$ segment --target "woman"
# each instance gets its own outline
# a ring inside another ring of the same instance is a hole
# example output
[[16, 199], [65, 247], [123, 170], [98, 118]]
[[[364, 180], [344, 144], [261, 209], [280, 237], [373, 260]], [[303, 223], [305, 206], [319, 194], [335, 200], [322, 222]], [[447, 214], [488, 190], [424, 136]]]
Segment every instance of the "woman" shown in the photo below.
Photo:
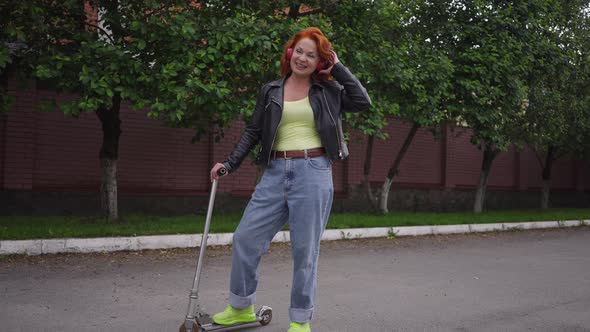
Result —
[[344, 142], [341, 124], [341, 113], [348, 111], [354, 112], [368, 110], [371, 102], [366, 90], [348, 69], [340, 63], [328, 40], [318, 28], [311, 27], [298, 32], [286, 43], [281, 60], [280, 72], [282, 79], [268, 83], [262, 87], [251, 122], [246, 128], [235, 148], [226, 161], [216, 164], [211, 171], [211, 179], [217, 179], [217, 169], [226, 168], [230, 173], [236, 170], [252, 148], [257, 144], [261, 144], [260, 161], [265, 171], [251, 198], [233, 238], [232, 259], [229, 304], [224, 311], [213, 316], [213, 320], [218, 324], [227, 325], [255, 320], [254, 305], [257, 282], [257, 269], [261, 257], [267, 250], [274, 235], [288, 222], [294, 263], [293, 281], [289, 313], [291, 322], [288, 332], [311, 331], [310, 324], [314, 308], [320, 240], [329, 216], [333, 200], [332, 161], [347, 158], [348, 151]]

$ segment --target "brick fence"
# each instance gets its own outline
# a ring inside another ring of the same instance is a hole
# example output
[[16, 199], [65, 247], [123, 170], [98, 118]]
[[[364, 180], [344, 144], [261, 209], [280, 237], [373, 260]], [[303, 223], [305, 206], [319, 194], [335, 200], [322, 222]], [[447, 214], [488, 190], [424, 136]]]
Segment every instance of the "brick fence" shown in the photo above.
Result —
[[[97, 192], [100, 185], [100, 172], [98, 156], [101, 140], [100, 123], [93, 113], [83, 114], [77, 119], [66, 117], [60, 111], [46, 112], [38, 109], [41, 100], [55, 96], [53, 92], [34, 89], [16, 90], [16, 99], [10, 111], [0, 117], [0, 213], [87, 213], [97, 211], [99, 205]], [[168, 213], [192, 211], [207, 195], [209, 189], [208, 172], [213, 163], [224, 159], [237, 141], [244, 126], [243, 122], [237, 120], [227, 132], [221, 142], [215, 143], [211, 136], [191, 144], [192, 130], [167, 128], [159, 121], [147, 118], [145, 112], [131, 110], [127, 105], [121, 109], [122, 129], [118, 167], [119, 177], [120, 206], [123, 211], [144, 211]], [[393, 185], [391, 199], [394, 208], [428, 210], [469, 209], [480, 174], [482, 153], [470, 143], [470, 129], [446, 127], [438, 141], [426, 129], [419, 130], [401, 166], [399, 175]], [[541, 183], [541, 167], [533, 151], [528, 148], [521, 151], [513, 148], [495, 158], [490, 177], [487, 207], [536, 207]], [[335, 210], [361, 210], [367, 207], [360, 191], [365, 153], [365, 139], [361, 134], [352, 132], [350, 142], [351, 159], [334, 164], [334, 181], [337, 198]], [[563, 158], [555, 162], [551, 184], [553, 206], [590, 206], [590, 162]], [[406, 123], [393, 119], [385, 130], [390, 134], [388, 140], [375, 142], [370, 180], [377, 187], [383, 180], [409, 129]], [[236, 173], [220, 182], [219, 190], [222, 203], [229, 209], [240, 209], [254, 188], [258, 168], [247, 159]]]

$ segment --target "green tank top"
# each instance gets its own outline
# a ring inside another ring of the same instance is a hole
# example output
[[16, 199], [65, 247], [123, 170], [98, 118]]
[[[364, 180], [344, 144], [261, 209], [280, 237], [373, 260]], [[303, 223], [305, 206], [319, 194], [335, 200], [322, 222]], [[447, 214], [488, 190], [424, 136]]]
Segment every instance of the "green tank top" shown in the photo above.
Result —
[[316, 129], [314, 119], [313, 111], [308, 96], [303, 99], [295, 101], [284, 101], [282, 117], [278, 127], [273, 150], [281, 151], [311, 149], [322, 146], [321, 139]]

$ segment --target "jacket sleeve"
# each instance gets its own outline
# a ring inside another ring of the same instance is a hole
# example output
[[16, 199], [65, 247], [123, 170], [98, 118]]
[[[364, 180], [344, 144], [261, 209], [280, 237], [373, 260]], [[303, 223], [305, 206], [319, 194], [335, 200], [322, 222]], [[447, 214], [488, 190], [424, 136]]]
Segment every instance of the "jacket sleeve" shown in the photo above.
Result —
[[231, 173], [238, 169], [244, 159], [256, 144], [260, 141], [263, 116], [266, 91], [267, 91], [266, 86], [260, 90], [257, 100], [254, 113], [250, 122], [246, 127], [234, 149], [223, 163], [224, 167]]
[[341, 93], [342, 103], [344, 112], [359, 112], [368, 110], [371, 105], [371, 100], [366, 90], [355, 76], [351, 73], [349, 69], [340, 62], [334, 65], [330, 73], [338, 83], [342, 85], [343, 89]]

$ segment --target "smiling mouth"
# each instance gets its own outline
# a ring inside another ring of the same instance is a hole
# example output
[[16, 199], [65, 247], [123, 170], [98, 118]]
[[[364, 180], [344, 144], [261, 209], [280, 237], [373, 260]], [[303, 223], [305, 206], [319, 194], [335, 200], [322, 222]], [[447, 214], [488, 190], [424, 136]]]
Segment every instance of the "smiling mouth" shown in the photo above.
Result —
[[306, 65], [299, 64], [301, 63], [296, 63], [296, 67], [303, 70], [308, 68], [307, 67]]

